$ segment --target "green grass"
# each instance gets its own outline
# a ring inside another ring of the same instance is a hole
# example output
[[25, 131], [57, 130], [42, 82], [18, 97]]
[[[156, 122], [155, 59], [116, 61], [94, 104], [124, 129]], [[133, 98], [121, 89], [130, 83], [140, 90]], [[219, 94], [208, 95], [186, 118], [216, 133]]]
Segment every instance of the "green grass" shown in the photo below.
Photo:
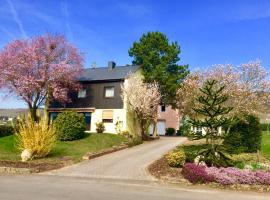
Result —
[[[88, 134], [82, 139], [74, 141], [57, 141], [56, 144], [49, 155], [45, 158], [37, 160], [35, 161], [48, 161], [52, 162], [66, 158], [70, 158], [74, 161], [77, 162], [81, 160], [83, 155], [89, 152], [97, 152], [111, 147], [116, 145], [120, 145], [127, 140], [122, 136], [117, 135], [113, 134], [103, 133], [101, 134]], [[0, 138], [0, 160], [20, 160], [20, 151], [16, 149], [15, 139], [13, 135]]]
[[265, 157], [269, 158], [270, 160], [270, 132], [263, 132], [262, 142], [261, 151]]

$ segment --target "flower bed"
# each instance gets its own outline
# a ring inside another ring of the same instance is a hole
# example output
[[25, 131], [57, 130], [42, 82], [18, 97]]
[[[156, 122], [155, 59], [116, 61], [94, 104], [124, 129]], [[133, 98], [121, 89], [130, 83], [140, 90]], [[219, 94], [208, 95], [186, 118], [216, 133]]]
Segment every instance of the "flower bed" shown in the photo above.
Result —
[[192, 163], [188, 163], [184, 165], [182, 172], [183, 176], [192, 183], [200, 183], [215, 182], [224, 185], [240, 184], [259, 185], [270, 185], [270, 173], [263, 171], [257, 170], [259, 171], [253, 171], [249, 169], [247, 169], [243, 170], [232, 167], [225, 168], [207, 167], [200, 165], [199, 165]]

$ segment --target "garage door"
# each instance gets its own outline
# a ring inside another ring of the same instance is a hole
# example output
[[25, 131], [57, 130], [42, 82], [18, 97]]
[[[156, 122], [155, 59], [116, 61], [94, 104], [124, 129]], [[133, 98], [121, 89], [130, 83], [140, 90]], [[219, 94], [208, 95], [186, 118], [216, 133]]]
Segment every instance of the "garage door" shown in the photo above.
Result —
[[[157, 125], [157, 129], [158, 135], [165, 135], [166, 130], [165, 121], [158, 121]], [[151, 123], [149, 130], [150, 135], [152, 135], [153, 131], [153, 126]]]
[[165, 135], [166, 130], [165, 121], [158, 121], [157, 125], [157, 129], [158, 135]]

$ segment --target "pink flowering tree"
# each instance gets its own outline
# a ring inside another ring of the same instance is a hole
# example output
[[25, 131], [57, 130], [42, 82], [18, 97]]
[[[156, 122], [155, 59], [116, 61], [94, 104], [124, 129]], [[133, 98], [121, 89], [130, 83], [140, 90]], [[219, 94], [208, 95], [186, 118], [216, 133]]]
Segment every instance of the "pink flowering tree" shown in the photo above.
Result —
[[80, 74], [83, 68], [83, 56], [74, 46], [67, 42], [64, 36], [60, 35], [45, 34], [45, 35], [34, 37], [28, 39], [16, 40], [6, 45], [0, 52], [0, 88], [7, 90], [11, 94], [15, 94], [27, 104], [32, 118], [33, 120], [37, 121], [37, 109], [41, 106], [45, 104], [45, 108], [48, 108], [49, 103], [54, 100], [64, 103], [70, 101], [67, 93], [71, 90], [76, 90], [80, 87], [75, 78]]
[[141, 132], [142, 139], [146, 139], [147, 138], [147, 134], [146, 133], [148, 128], [151, 121], [155, 119], [155, 114], [157, 110], [160, 103], [161, 97], [158, 85], [155, 83], [147, 83], [143, 82], [143, 80], [140, 76], [133, 74], [131, 74], [125, 83], [122, 87], [122, 97], [123, 99], [127, 104], [128, 109], [134, 113], [139, 123]]
[[213, 68], [202, 71], [195, 72], [191, 74], [186, 78], [178, 92], [177, 99], [178, 97], [178, 106], [182, 114], [187, 115], [194, 117], [195, 113], [193, 108], [201, 107], [195, 99], [200, 95], [200, 89], [206, 80], [217, 80], [219, 84], [225, 86], [223, 93], [229, 96], [225, 106], [233, 107], [234, 109], [228, 113], [229, 117], [236, 117], [240, 118], [246, 114], [255, 114], [264, 113], [268, 111], [270, 84], [268, 80], [268, 74], [266, 70], [262, 67], [261, 62], [257, 61], [253, 61], [239, 66], [225, 65], [219, 65], [213, 66]]

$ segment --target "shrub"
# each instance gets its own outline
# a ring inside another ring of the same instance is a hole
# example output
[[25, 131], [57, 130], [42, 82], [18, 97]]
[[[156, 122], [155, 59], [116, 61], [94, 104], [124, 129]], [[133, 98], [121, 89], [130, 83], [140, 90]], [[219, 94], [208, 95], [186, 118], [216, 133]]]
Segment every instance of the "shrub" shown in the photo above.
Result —
[[54, 122], [54, 123], [58, 137], [59, 140], [66, 141], [70, 141], [80, 139], [84, 137], [84, 132], [86, 129], [86, 125], [84, 117], [84, 115], [80, 113], [68, 111], [65, 112], [61, 113], [60, 112]]
[[185, 153], [183, 149], [179, 149], [179, 150], [169, 153], [166, 157], [166, 158], [168, 162], [169, 166], [174, 167], [180, 167], [184, 165], [186, 158]]
[[232, 167], [227, 168], [223, 168], [209, 167], [211, 168], [206, 168], [207, 173], [211, 176], [213, 176], [213, 181], [219, 183], [223, 185], [240, 184], [246, 184], [253, 185], [257, 184], [270, 185], [270, 173], [269, 173], [262, 171], [253, 171], [249, 169], [245, 169], [243, 170]]
[[206, 167], [201, 165], [199, 165], [192, 163], [186, 163], [183, 167], [182, 171], [182, 175], [188, 180], [192, 183], [204, 183], [211, 182], [213, 181], [213, 177], [209, 175], [208, 174], [206, 171]]
[[129, 131], [121, 131], [120, 134], [121, 135], [128, 139], [132, 139], [133, 137], [134, 136], [130, 134]]
[[211, 147], [210, 148], [202, 149], [198, 152], [198, 155], [201, 156], [200, 160], [198, 161], [202, 161], [205, 162], [207, 166], [225, 167], [232, 166], [233, 166], [233, 163], [230, 157], [227, 156], [224, 148], [220, 145], [211, 145]]
[[176, 132], [176, 136], [182, 136], [183, 134], [184, 133], [180, 130], [177, 130]]
[[184, 116], [181, 121], [180, 123], [180, 127], [179, 130], [181, 134], [181, 135], [186, 136], [190, 138], [194, 137], [192, 136], [193, 134], [191, 130], [192, 124], [190, 122], [190, 118], [188, 116]]
[[105, 127], [103, 122], [97, 122], [96, 125], [96, 129], [97, 133], [103, 133], [105, 131]]
[[215, 182], [224, 185], [238, 184], [261, 185], [270, 185], [270, 173], [264, 171], [258, 170], [259, 171], [254, 171], [247, 169], [242, 170], [232, 167], [225, 168], [209, 167], [209, 168], [204, 166], [193, 164], [195, 163], [188, 163], [183, 166], [182, 172], [183, 176], [192, 183], [200, 183]]
[[267, 131], [268, 130], [269, 132], [270, 128], [269, 124], [265, 123], [261, 123], [263, 124], [260, 124], [261, 131]]
[[142, 138], [138, 136], [134, 136], [133, 138], [129, 140], [128, 145], [129, 146], [131, 147], [134, 146], [144, 143], [143, 142]]
[[230, 132], [226, 137], [225, 135], [225, 139], [223, 144], [224, 144], [226, 148], [229, 153], [237, 154], [247, 151], [247, 147], [244, 147], [242, 143], [242, 136], [240, 132]]
[[166, 132], [165, 135], [169, 136], [173, 136], [175, 133], [175, 129], [173, 128], [166, 128]]
[[17, 147], [22, 151], [26, 150], [31, 153], [31, 157], [34, 158], [40, 158], [44, 157], [49, 154], [56, 140], [56, 134], [55, 129], [52, 125], [48, 125], [46, 120], [42, 119], [38, 122], [35, 122], [29, 119], [27, 123], [22, 122], [18, 124], [18, 133], [16, 133]]
[[230, 153], [251, 152], [255, 152], [261, 148], [261, 144], [262, 134], [260, 127], [259, 120], [256, 116], [248, 115], [244, 118], [246, 119], [241, 120], [232, 126], [229, 132], [225, 138], [223, 143], [226, 147], [229, 152], [230, 150]]
[[198, 156], [198, 152], [202, 149], [204, 149], [209, 145], [204, 144], [202, 145], [191, 145], [183, 146], [183, 148], [185, 152], [186, 158], [186, 162], [189, 163], [193, 163], [195, 158]]
[[8, 125], [0, 125], [0, 137], [2, 137], [14, 134], [14, 130], [15, 131], [13, 127], [14, 126]]

